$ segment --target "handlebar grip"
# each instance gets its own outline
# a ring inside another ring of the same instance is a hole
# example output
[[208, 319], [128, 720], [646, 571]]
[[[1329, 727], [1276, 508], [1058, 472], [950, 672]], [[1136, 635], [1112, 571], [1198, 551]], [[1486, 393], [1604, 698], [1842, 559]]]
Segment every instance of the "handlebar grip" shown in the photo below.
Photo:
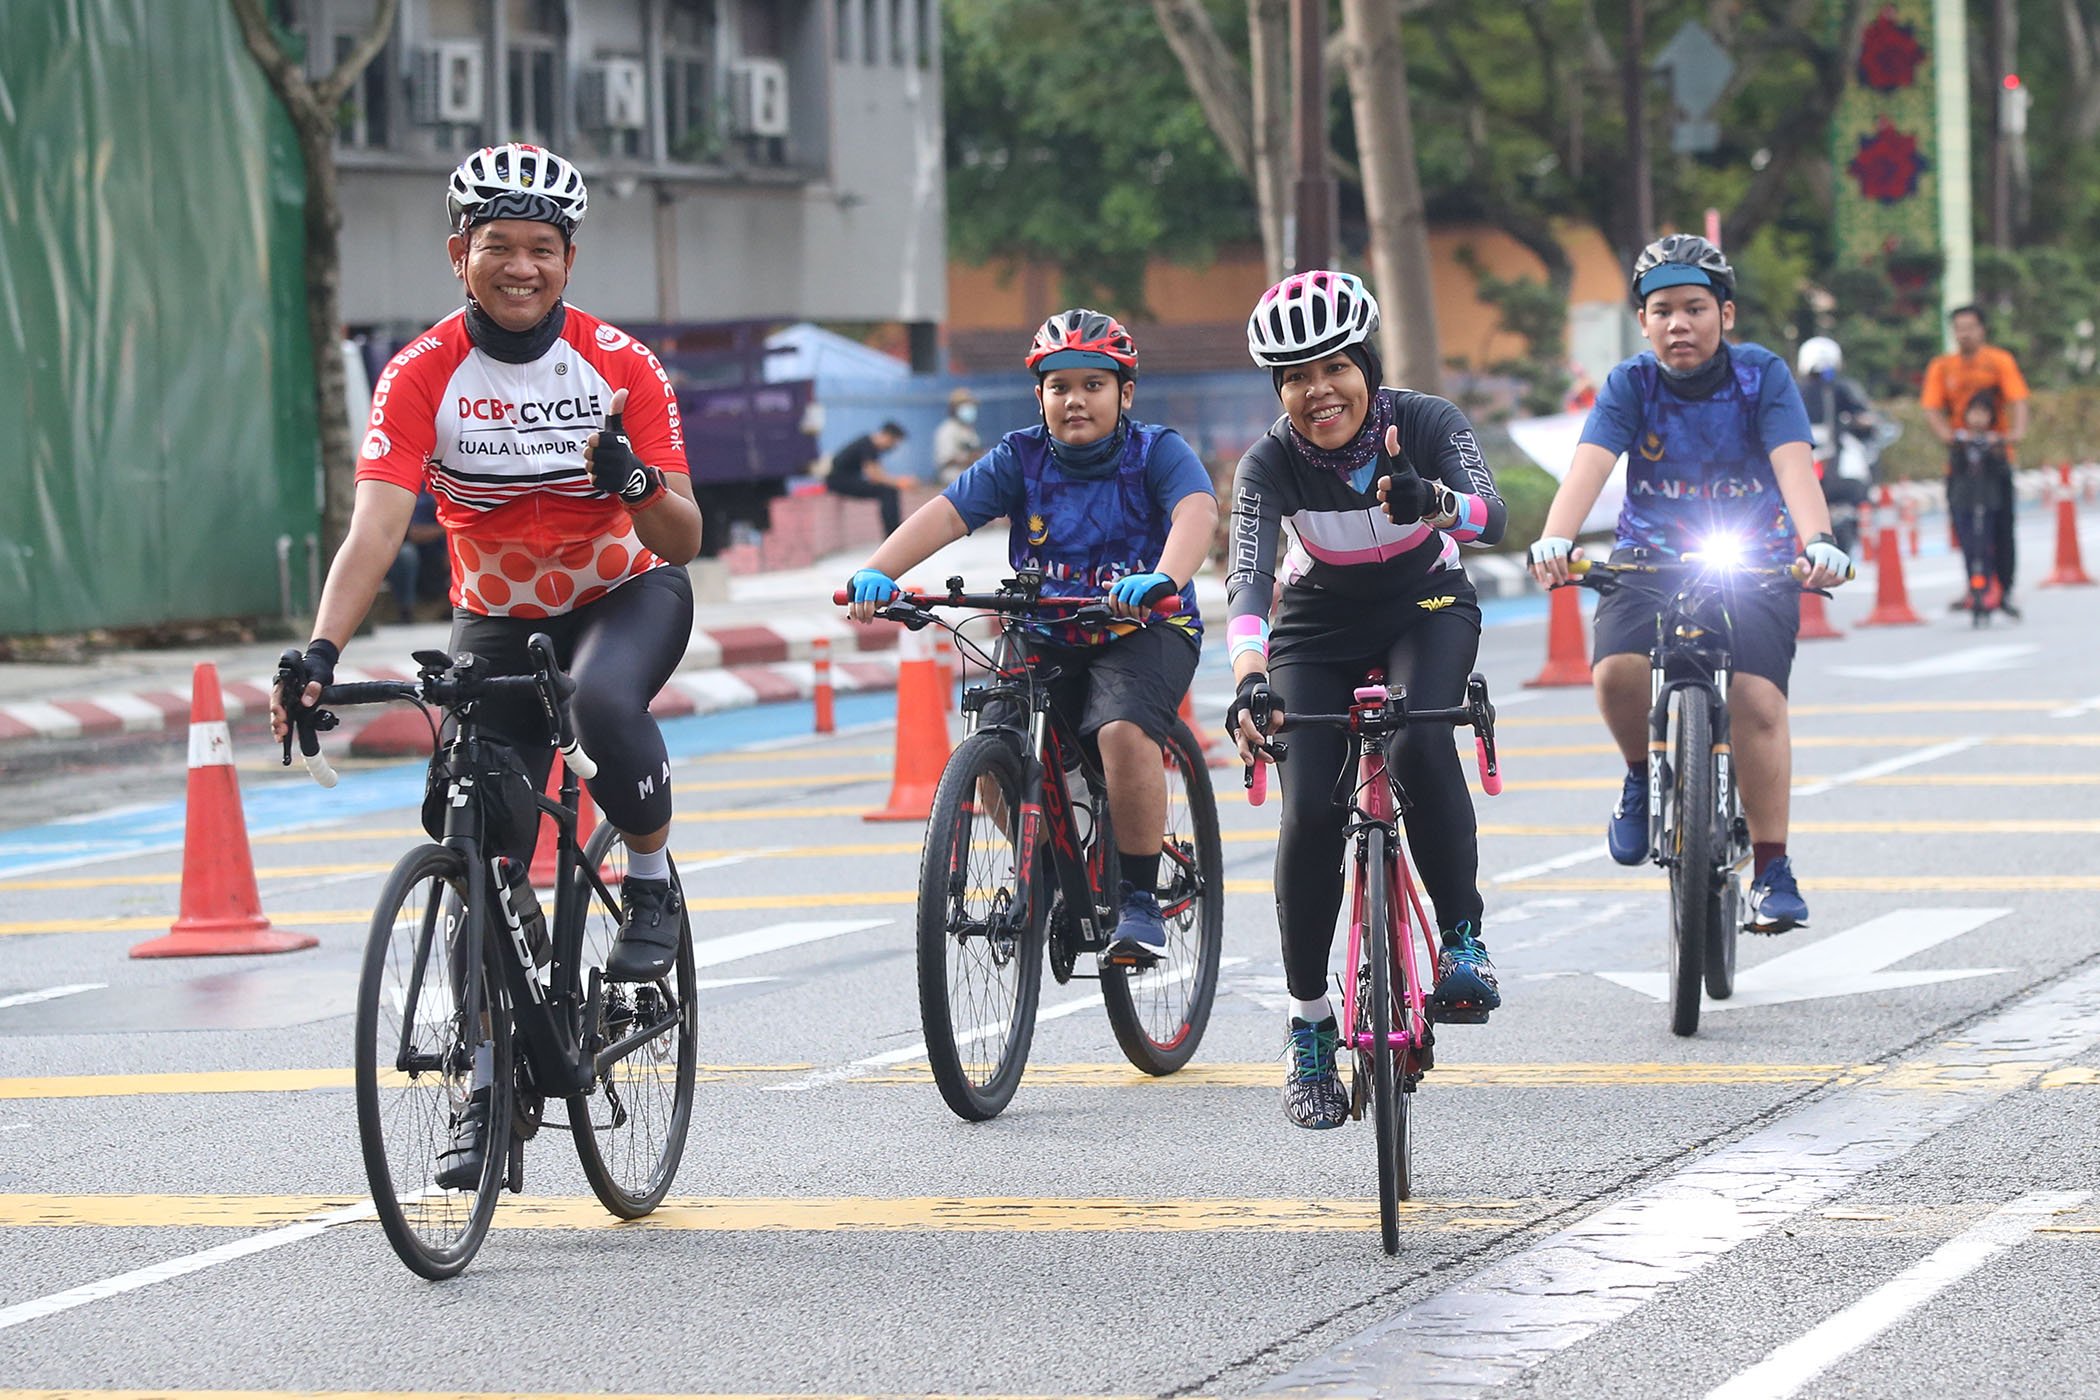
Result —
[[1258, 807], [1265, 803], [1268, 785], [1267, 766], [1258, 755], [1254, 763], [1248, 765], [1244, 779], [1244, 784], [1247, 790], [1249, 804]]
[[1487, 796], [1501, 795], [1503, 785], [1498, 763], [1490, 758], [1487, 742], [1484, 738], [1476, 738], [1476, 759], [1483, 790]]
[[584, 751], [579, 743], [572, 739], [560, 749], [565, 766], [581, 780], [587, 781], [595, 777], [598, 771], [598, 764]]
[[337, 785], [338, 775], [320, 751], [317, 742], [311, 752], [305, 749], [306, 736], [302, 734], [302, 753], [305, 766], [313, 781], [325, 789], [331, 789]]
[[851, 600], [849, 591], [844, 589], [833, 590], [832, 599], [834, 605], [844, 606], [849, 604]]
[[1591, 571], [1594, 561], [1586, 558], [1578, 558], [1570, 557], [1567, 563], [1567, 569], [1570, 577], [1580, 577], [1586, 575]]

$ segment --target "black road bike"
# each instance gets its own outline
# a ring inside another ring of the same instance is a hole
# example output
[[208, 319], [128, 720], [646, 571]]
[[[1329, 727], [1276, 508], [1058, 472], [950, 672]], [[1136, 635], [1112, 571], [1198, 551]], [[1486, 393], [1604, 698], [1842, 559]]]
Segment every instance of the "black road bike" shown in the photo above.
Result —
[[1733, 671], [1731, 599], [1749, 591], [1804, 591], [1797, 568], [1727, 565], [1688, 554], [1678, 563], [1570, 561], [1571, 583], [1607, 594], [1629, 578], [1657, 579], [1664, 583], [1651, 658], [1651, 694], [1647, 772], [1650, 859], [1667, 871], [1671, 907], [1668, 979], [1672, 1032], [1683, 1037], [1697, 1033], [1703, 992], [1718, 1002], [1733, 995], [1739, 930], [1779, 932], [1747, 924], [1746, 872], [1753, 855], [1749, 828], [1740, 806], [1727, 703]]
[[[276, 682], [287, 709], [286, 764], [295, 738], [316, 781], [332, 787], [336, 777], [320, 752], [318, 735], [338, 722], [328, 707], [406, 700], [449, 712], [454, 736], [433, 758], [433, 793], [443, 805], [442, 839], [404, 854], [385, 882], [369, 931], [356, 1009], [355, 1090], [360, 1142], [374, 1204], [391, 1246], [407, 1267], [432, 1280], [457, 1275], [479, 1250], [502, 1190], [523, 1190], [524, 1143], [549, 1126], [548, 1101], [565, 1101], [568, 1127], [592, 1191], [613, 1215], [632, 1220], [658, 1206], [676, 1176], [690, 1121], [695, 1079], [695, 969], [688, 921], [671, 972], [653, 983], [615, 983], [604, 974], [622, 914], [612, 889], [624, 872], [625, 846], [608, 823], [577, 845], [578, 779], [596, 771], [570, 731], [566, 702], [574, 688], [543, 633], [529, 641], [533, 675], [492, 677], [472, 654], [416, 653], [417, 679], [330, 685], [311, 709], [296, 703], [306, 681], [298, 651], [285, 652]], [[565, 763], [558, 801], [533, 791], [520, 766], [508, 771], [493, 762], [476, 713], [481, 701], [520, 693], [536, 697]], [[551, 921], [543, 921], [521, 871], [486, 848], [487, 835], [516, 818], [528, 797], [530, 824], [551, 816], [560, 842]], [[488, 1085], [485, 1148], [479, 1180], [460, 1190], [439, 1186], [440, 1163], [477, 1083]]]
[[[948, 578], [944, 594], [901, 593], [876, 614], [915, 630], [937, 624], [955, 634], [959, 652], [987, 675], [963, 694], [966, 735], [950, 756], [936, 790], [922, 856], [917, 912], [918, 990], [931, 1070], [948, 1107], [965, 1120], [987, 1120], [1005, 1109], [1019, 1083], [1031, 1044], [1044, 962], [1058, 983], [1098, 977], [1107, 1017], [1125, 1057], [1146, 1074], [1167, 1075], [1189, 1062], [1208, 1025], [1221, 957], [1224, 882], [1216, 802], [1201, 744], [1185, 722], [1177, 721], [1161, 750], [1169, 798], [1157, 897], [1168, 933], [1165, 958], [1123, 961], [1106, 956], [1118, 918], [1119, 862], [1101, 765], [1049, 701], [1055, 668], [1041, 663], [1025, 623], [1050, 618], [1106, 626], [1112, 617], [1099, 597], [1045, 597], [1041, 574], [1026, 570], [991, 593], [966, 593], [961, 578]], [[936, 609], [992, 615], [1000, 628], [986, 649]]]

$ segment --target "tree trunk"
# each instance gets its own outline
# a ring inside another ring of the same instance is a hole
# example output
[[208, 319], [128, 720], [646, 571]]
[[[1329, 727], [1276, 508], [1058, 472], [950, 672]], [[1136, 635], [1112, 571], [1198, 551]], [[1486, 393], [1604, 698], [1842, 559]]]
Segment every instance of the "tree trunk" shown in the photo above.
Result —
[[315, 402], [322, 485], [322, 540], [324, 553], [332, 558], [346, 536], [354, 497], [355, 449], [348, 418], [339, 303], [341, 222], [334, 145], [338, 114], [351, 87], [383, 46], [393, 26], [399, 0], [378, 0], [370, 24], [327, 77], [311, 82], [284, 48], [265, 11], [265, 0], [230, 0], [249, 50], [284, 108], [295, 131], [306, 168], [304, 272], [307, 290], [307, 324], [314, 369]]
[[1274, 285], [1286, 274], [1286, 220], [1294, 177], [1290, 137], [1290, 41], [1288, 0], [1248, 0], [1252, 82], [1252, 120], [1254, 179], [1267, 281]]
[[1245, 74], [1217, 31], [1201, 0], [1151, 0], [1166, 41], [1174, 53], [1207, 120], [1232, 163], [1243, 177], [1253, 179], [1253, 106]]
[[2085, 12], [2091, 0], [2060, 0], [2060, 10], [2065, 36], [2071, 95], [2065, 105], [2065, 125], [2074, 143], [2083, 145], [2100, 135], [2100, 60], [2100, 54], [2096, 54], [2094, 27]]
[[1440, 362], [1427, 224], [1414, 147], [1398, 0], [1342, 0], [1345, 65], [1361, 162], [1372, 269], [1386, 308], [1382, 331], [1382, 351], [1394, 382], [1431, 394], [1440, 386]]

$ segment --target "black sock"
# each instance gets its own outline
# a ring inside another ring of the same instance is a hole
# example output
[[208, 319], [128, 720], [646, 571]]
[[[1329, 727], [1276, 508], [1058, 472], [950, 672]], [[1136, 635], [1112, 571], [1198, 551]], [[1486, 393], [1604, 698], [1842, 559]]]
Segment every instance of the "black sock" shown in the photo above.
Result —
[[1162, 853], [1158, 848], [1148, 853], [1119, 852], [1120, 878], [1137, 890], [1156, 893]]

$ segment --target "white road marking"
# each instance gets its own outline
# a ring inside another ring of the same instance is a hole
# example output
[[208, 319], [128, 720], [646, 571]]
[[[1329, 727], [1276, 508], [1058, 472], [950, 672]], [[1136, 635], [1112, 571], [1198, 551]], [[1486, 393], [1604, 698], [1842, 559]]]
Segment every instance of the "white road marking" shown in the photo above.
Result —
[[[2001, 973], [2005, 968], [1950, 969], [1892, 972], [1886, 968], [2010, 913], [2005, 909], [1903, 909], [1879, 916], [1848, 931], [1796, 949], [1738, 973], [1733, 997], [1705, 1003], [1709, 1012], [1891, 990]], [[1598, 976], [1663, 1002], [1671, 996], [1666, 972], [1601, 972]]]
[[2037, 643], [2004, 643], [1965, 648], [1898, 664], [1839, 666], [1830, 668], [1834, 674], [1863, 679], [1902, 681], [1995, 671], [2023, 663], [2024, 659], [2042, 650]]
[[809, 921], [783, 923], [718, 938], [696, 941], [694, 945], [695, 967], [703, 968], [884, 926], [895, 921], [890, 919], [856, 919], [852, 920]]
[[[852, 1079], [867, 1071], [926, 1059], [929, 1045], [922, 1040], [909, 1045], [817, 1071], [791, 1083], [766, 1086], [763, 1092], [802, 1092]], [[1090, 995], [1048, 1006], [1039, 1006], [1035, 1018], [1037, 1026], [1102, 1004], [1102, 995], [1098, 991]], [[1006, 1032], [1007, 1021], [976, 1026], [955, 1035], [957, 1046], [973, 1043]], [[1166, 978], [1185, 981], [1192, 973], [1183, 969], [1167, 972]], [[1246, 958], [1221, 959], [1220, 970], [1246, 963]]]
[[[1636, 911], [1640, 906], [1636, 900], [1614, 902], [1564, 919], [1535, 937], [1514, 943], [1497, 942], [1496, 948], [1506, 955], [1534, 950], [1586, 929], [1610, 923]], [[1565, 974], [1555, 973], [1542, 975], [1558, 976]]]
[[2095, 696], [2050, 712], [2050, 717], [2057, 719], [2068, 719], [2081, 717], [2100, 709], [2100, 696]]
[[1787, 1400], [1836, 1363], [1865, 1346], [1939, 1294], [2025, 1239], [2048, 1217], [2080, 1206], [2092, 1193], [2085, 1191], [2032, 1192], [2008, 1204], [1864, 1297], [1707, 1394], [1704, 1400]]
[[735, 978], [696, 979], [693, 985], [695, 989], [700, 991], [746, 985], [769, 983], [783, 980], [777, 977], [759, 976]]
[[94, 990], [104, 989], [108, 984], [93, 983], [89, 984], [72, 984], [0, 997], [0, 1009], [44, 1002]]
[[681, 864], [679, 869], [682, 878], [685, 873], [734, 866], [751, 860], [772, 857], [792, 848], [787, 846], [772, 846], [742, 851], [731, 854]]
[[377, 1213], [369, 1201], [320, 1215], [299, 1223], [4, 1308], [0, 1308], [0, 1331], [91, 1303], [308, 1239], [340, 1224], [371, 1218]]
[[1501, 873], [1493, 877], [1493, 883], [1498, 884], [1517, 882], [1585, 863], [1608, 855], [1608, 848], [1601, 844], [1577, 849]]
[[1967, 751], [1981, 744], [1984, 736], [1972, 736], [1922, 748], [1872, 763], [1812, 784], [1794, 787], [1792, 795], [1797, 798], [1819, 796], [1840, 787], [1882, 776]]
[[1406, 1308], [1280, 1377], [1261, 1393], [1316, 1397], [1404, 1394], [1429, 1400], [1455, 1400], [1493, 1390], [1612, 1325], [1740, 1245], [1759, 1238], [1802, 1211], [1830, 1201], [1938, 1134], [2026, 1087], [2033, 1077], [2086, 1053], [2100, 1038], [2100, 969], [2043, 989], [1906, 1064], [1933, 1081], [1931, 1089], [1870, 1079], [1830, 1093], [1490, 1266], [1451, 1288]]
[[[738, 746], [733, 752], [750, 753], [809, 747], [830, 740], [841, 739], [894, 728], [894, 721], [886, 720], [837, 727], [833, 735], [800, 734], [788, 735]], [[702, 757], [683, 761], [680, 766], [701, 764], [706, 760]]]

